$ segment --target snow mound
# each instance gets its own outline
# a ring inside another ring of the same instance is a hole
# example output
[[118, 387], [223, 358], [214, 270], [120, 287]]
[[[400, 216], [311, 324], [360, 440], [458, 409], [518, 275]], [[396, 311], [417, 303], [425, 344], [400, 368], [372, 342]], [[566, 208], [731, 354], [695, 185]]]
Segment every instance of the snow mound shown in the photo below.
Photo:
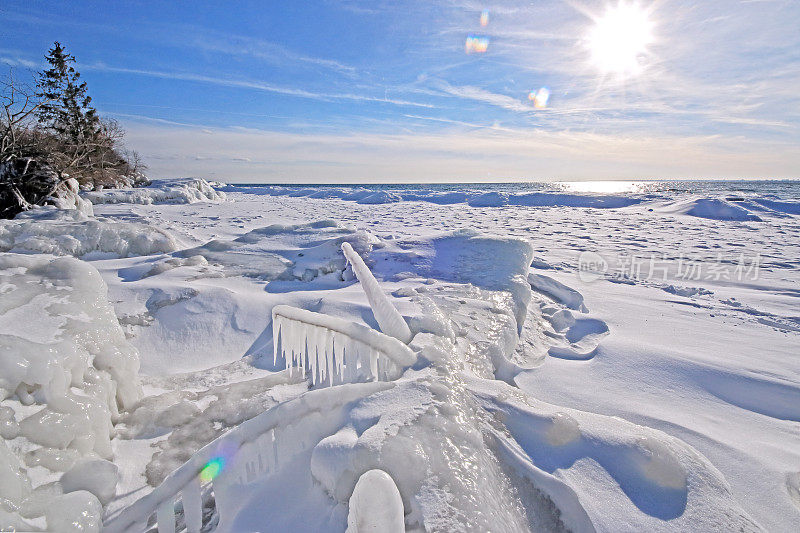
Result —
[[[0, 259], [0, 397], [3, 401], [0, 448], [0, 508], [16, 516], [15, 520], [29, 520], [45, 515], [49, 530], [61, 531], [64, 524], [88, 520], [85, 530], [98, 530], [100, 503], [111, 500], [116, 482], [116, 467], [98, 468], [99, 458], [111, 459], [113, 455], [110, 438], [121, 410], [131, 408], [141, 397], [138, 352], [127, 341], [106, 296], [107, 288], [98, 271], [89, 264], [69, 257], [56, 258], [36, 255], [3, 254]], [[80, 458], [95, 460], [90, 475]], [[58, 481], [57, 472], [66, 472], [62, 483]]]
[[643, 200], [637, 198], [608, 195], [570, 194], [538, 193], [527, 193], [510, 195], [508, 205], [529, 206], [558, 206], [571, 207], [604, 208], [608, 209], [621, 208], [639, 203]]
[[800, 215], [800, 202], [788, 202], [765, 199], [754, 199], [753, 201], [758, 204], [771, 210], [787, 214]]
[[41, 253], [82, 257], [91, 253], [108, 254], [119, 257], [137, 256], [171, 252], [178, 249], [179, 245], [169, 233], [154, 226], [131, 222], [113, 222], [91, 218], [79, 209], [58, 209], [49, 205], [19, 214], [14, 220], [0, 220], [0, 252], [33, 253]]
[[[536, 483], [561, 509], [578, 504], [590, 518], [594, 529], [601, 531], [619, 530], [620, 519], [624, 517], [632, 530], [657, 530], [667, 521], [677, 530], [732, 531], [759, 531], [759, 527], [734, 499], [727, 481], [709, 460], [683, 441], [660, 431], [613, 417], [559, 407], [530, 399], [501, 383], [474, 382], [474, 393], [483, 400], [485, 408], [501, 417], [511, 438], [501, 434], [496, 435], [506, 463]], [[577, 518], [571, 513], [565, 519]], [[583, 529], [576, 523], [572, 529]]]
[[380, 191], [362, 197], [356, 201], [360, 204], [382, 204], [393, 203], [402, 201], [402, 197], [397, 194], [384, 191]]
[[701, 218], [726, 221], [761, 221], [761, 218], [740, 206], [725, 200], [701, 198], [682, 202], [679, 202], [668, 207], [665, 211], [679, 214], [683, 214]]
[[318, 277], [335, 273], [342, 281], [345, 268], [345, 260], [340, 249], [343, 242], [349, 242], [360, 255], [367, 257], [373, 248], [381, 245], [380, 240], [369, 232], [354, 229], [329, 220], [292, 225], [276, 224], [256, 229], [230, 241], [213, 240], [201, 246], [178, 252], [178, 256], [186, 258], [201, 256], [209, 263], [223, 265], [230, 274], [247, 276], [267, 280], [295, 280], [310, 281]]
[[303, 197], [315, 199], [326, 199], [337, 198], [362, 204], [382, 204], [417, 201], [443, 205], [464, 203], [472, 207], [499, 207], [510, 206], [545, 207], [572, 207], [613, 209], [626, 207], [643, 202], [644, 198], [618, 196], [605, 194], [575, 194], [540, 192], [524, 193], [513, 193], [493, 191], [468, 190], [458, 191], [442, 191], [423, 189], [413, 189], [379, 190], [363, 188], [350, 188], [310, 187], [302, 188], [274, 186], [262, 187], [229, 186], [225, 189], [230, 192], [245, 192], [249, 194], [262, 194], [276, 196]]
[[473, 230], [460, 230], [451, 234], [433, 239], [431, 245], [435, 255], [429, 259], [431, 268], [426, 273], [439, 279], [461, 283], [469, 283], [482, 289], [507, 291], [513, 296], [514, 312], [519, 328], [523, 324], [531, 296], [531, 288], [524, 275], [533, 259], [533, 249], [530, 244], [522, 239], [485, 235]]
[[509, 198], [507, 194], [496, 192], [487, 192], [472, 198], [467, 203], [472, 207], [497, 207], [507, 205], [509, 202]]
[[226, 201], [226, 193], [215, 190], [205, 179], [182, 179], [178, 180], [155, 180], [149, 186], [140, 188], [125, 188], [86, 192], [82, 194], [84, 198], [94, 204], [110, 203], [159, 204], [163, 203], [176, 204], [188, 204], [200, 202], [212, 202], [216, 203]]

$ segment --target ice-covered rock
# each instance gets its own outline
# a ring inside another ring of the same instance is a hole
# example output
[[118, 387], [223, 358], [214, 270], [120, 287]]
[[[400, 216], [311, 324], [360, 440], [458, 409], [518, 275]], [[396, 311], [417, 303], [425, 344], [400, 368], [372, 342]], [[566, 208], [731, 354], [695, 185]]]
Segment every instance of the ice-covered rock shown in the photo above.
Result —
[[60, 483], [64, 493], [68, 493], [83, 490], [90, 492], [104, 505], [108, 504], [115, 495], [117, 483], [119, 478], [119, 468], [113, 463], [105, 460], [91, 459], [79, 462], [61, 476]]
[[[168, 232], [154, 226], [133, 222], [115, 222], [91, 218], [81, 209], [59, 209], [50, 205], [19, 214], [14, 220], [0, 220], [0, 252], [39, 253], [80, 257], [95, 252], [124, 257], [171, 252], [179, 248], [179, 244]], [[77, 202], [84, 202], [77, 197]]]
[[80, 187], [78, 181], [72, 178], [61, 181], [52, 194], [49, 203], [60, 209], [74, 209], [87, 216], [93, 216], [93, 210], [92, 203], [80, 196]]
[[102, 506], [94, 495], [86, 491], [77, 491], [55, 498], [48, 507], [46, 513], [46, 518], [49, 531], [68, 533], [89, 533], [100, 532], [102, 525]]
[[[0, 440], [0, 489], [3, 501], [21, 510], [25, 519], [47, 514], [48, 529], [52, 531], [90, 531], [99, 529], [101, 507], [97, 497], [87, 492], [79, 491], [57, 498], [46, 506], [35, 503], [42, 499], [39, 486], [33, 490], [29, 469], [40, 467], [55, 472], [70, 470], [63, 478], [66, 491], [88, 488], [105, 502], [114, 496], [108, 462], [95, 460], [98, 456], [108, 459], [113, 457], [110, 439], [121, 410], [131, 408], [141, 397], [138, 373], [138, 353], [127, 341], [106, 296], [106, 286], [95, 267], [73, 258], [5, 253], [0, 257], [0, 398], [4, 402], [1, 414], [3, 438], [16, 438], [17, 445], [10, 449]], [[95, 459], [87, 466], [72, 467], [81, 457]]]
[[374, 469], [365, 473], [359, 478], [349, 502], [348, 524], [347, 533], [367, 533], [371, 532], [400, 533], [405, 532], [404, 521], [403, 502], [397, 487], [389, 474], [381, 470]]

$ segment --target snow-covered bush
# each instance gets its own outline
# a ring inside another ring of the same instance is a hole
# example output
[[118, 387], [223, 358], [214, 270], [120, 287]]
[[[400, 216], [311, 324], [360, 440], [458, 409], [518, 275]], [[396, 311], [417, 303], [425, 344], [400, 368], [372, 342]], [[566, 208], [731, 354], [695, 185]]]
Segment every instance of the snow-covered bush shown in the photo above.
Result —
[[[107, 288], [98, 271], [87, 263], [71, 258], [5, 253], [0, 259], [0, 436], [0, 528], [9, 525], [28, 530], [32, 529], [26, 522], [44, 516], [49, 531], [62, 531], [63, 524], [79, 523], [88, 531], [99, 529], [101, 505], [112, 497], [117, 478], [116, 468], [107, 462], [113, 455], [110, 439], [121, 410], [131, 408], [141, 397], [138, 352], [126, 339], [107, 298]], [[54, 481], [64, 471], [62, 481]]]
[[215, 190], [210, 183], [203, 179], [181, 179], [177, 180], [156, 180], [146, 187], [114, 189], [86, 192], [82, 196], [94, 204], [111, 203], [158, 204], [158, 203], [187, 204], [202, 202], [222, 202], [226, 200], [225, 192]]

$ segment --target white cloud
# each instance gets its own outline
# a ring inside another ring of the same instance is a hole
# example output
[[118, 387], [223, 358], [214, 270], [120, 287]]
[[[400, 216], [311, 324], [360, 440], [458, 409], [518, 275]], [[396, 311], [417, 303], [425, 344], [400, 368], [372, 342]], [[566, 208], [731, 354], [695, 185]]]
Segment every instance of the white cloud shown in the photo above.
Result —
[[[800, 163], [800, 148], [790, 144], [781, 145], [747, 142], [740, 138], [599, 135], [590, 133], [504, 130], [454, 130], [436, 134], [350, 134], [310, 135], [243, 129], [213, 129], [213, 136], [206, 133], [209, 129], [147, 125], [129, 122], [127, 140], [130, 147], [139, 151], [151, 165], [150, 174], [154, 177], [198, 176], [238, 182], [299, 182], [486, 181], [523, 180], [790, 177]], [[236, 167], [231, 166], [231, 160], [240, 161]]]

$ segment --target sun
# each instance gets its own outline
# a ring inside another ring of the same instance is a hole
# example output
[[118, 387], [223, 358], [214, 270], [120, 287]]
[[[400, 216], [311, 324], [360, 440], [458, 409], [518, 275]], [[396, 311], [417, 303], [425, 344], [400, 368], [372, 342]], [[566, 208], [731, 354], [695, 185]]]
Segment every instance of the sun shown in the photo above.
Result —
[[639, 73], [642, 68], [642, 60], [646, 56], [648, 47], [653, 41], [653, 25], [648, 12], [636, 3], [628, 3], [622, 0], [614, 6], [608, 6], [602, 15], [594, 19], [594, 25], [589, 34], [587, 41], [593, 64], [603, 73], [627, 76]]

